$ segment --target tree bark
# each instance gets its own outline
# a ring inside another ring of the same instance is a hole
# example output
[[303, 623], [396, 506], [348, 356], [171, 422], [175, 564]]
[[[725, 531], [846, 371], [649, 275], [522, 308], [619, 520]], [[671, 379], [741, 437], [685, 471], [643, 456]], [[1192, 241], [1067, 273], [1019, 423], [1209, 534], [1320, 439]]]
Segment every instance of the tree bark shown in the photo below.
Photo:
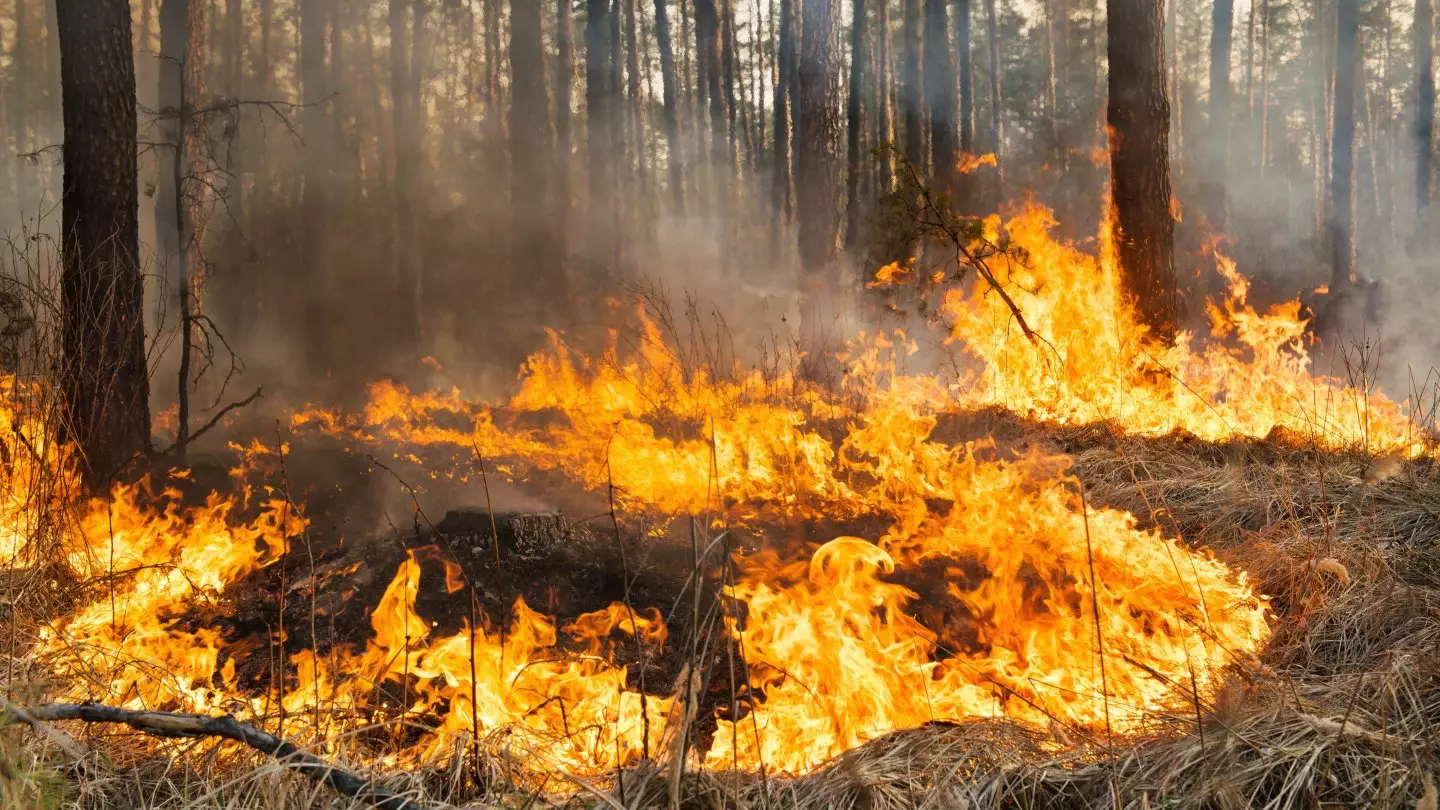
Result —
[[1331, 291], [1338, 294], [1355, 281], [1354, 214], [1354, 144], [1356, 80], [1358, 72], [1358, 0], [1338, 0], [1336, 23], [1336, 46], [1333, 106], [1330, 201], [1327, 222], [1331, 253]]
[[[610, 42], [611, 21], [610, 16], [614, 11], [611, 0], [587, 0], [586, 43], [586, 93], [588, 120], [587, 147], [589, 170], [589, 223], [591, 256], [603, 266], [613, 269], [617, 241], [613, 237], [613, 218], [608, 216], [613, 199], [615, 175], [612, 164], [614, 152], [612, 110], [612, 50]], [[528, 0], [512, 0], [512, 6], [522, 3]]]
[[1227, 224], [1227, 176], [1229, 164], [1229, 148], [1228, 135], [1231, 89], [1231, 56], [1233, 32], [1233, 0], [1215, 0], [1213, 7], [1209, 73], [1210, 87], [1210, 168], [1207, 179], [1209, 187], [1208, 212], [1212, 225], [1222, 228]]
[[137, 111], [130, 8], [126, 0], [57, 0], [55, 12], [59, 43], [63, 122], [64, 126], [62, 200], [62, 326], [64, 357], [62, 385], [70, 436], [81, 453], [83, 481], [93, 493], [106, 490], [115, 474], [136, 454], [148, 448], [150, 426], [138, 228]]
[[921, 0], [904, 0], [902, 25], [903, 39], [903, 71], [901, 95], [901, 103], [905, 135], [904, 148], [905, 158], [913, 165], [920, 176], [925, 176], [925, 160], [923, 111], [921, 13]]
[[1004, 139], [1002, 73], [999, 61], [998, 21], [995, 0], [985, 0], [987, 35], [988, 42], [991, 101], [991, 131], [995, 160], [995, 188], [994, 201], [997, 205], [1004, 197]]
[[893, 73], [891, 61], [891, 31], [890, 0], [878, 0], [879, 30], [875, 93], [879, 108], [876, 118], [877, 133], [876, 142], [883, 150], [879, 160], [878, 191], [880, 195], [890, 195], [894, 186], [894, 168], [892, 152], [894, 137], [893, 106]]
[[[531, 0], [510, 0], [510, 31], [509, 54], [511, 81], [509, 130], [512, 164], [510, 179], [512, 226], [512, 262], [515, 267], [524, 267], [536, 290], [544, 291], [548, 299], [564, 309], [570, 303], [555, 231], [563, 231], [568, 223], [562, 222], [555, 228], [547, 227], [551, 169], [550, 116], [544, 66], [545, 59], [540, 4]], [[565, 103], [564, 99], [557, 99], [557, 105]]]
[[798, 71], [796, 125], [799, 134], [796, 161], [796, 183], [798, 222], [798, 244], [807, 292], [813, 295], [821, 289], [835, 259], [839, 217], [836, 188], [839, 165], [838, 66], [834, 57], [834, 34], [836, 10], [835, 0], [803, 0], [802, 42]]
[[[572, 130], [572, 109], [574, 59], [573, 52], [573, 10], [571, 0], [556, 0], [556, 50], [554, 115], [555, 127], [554, 208], [562, 226], [555, 237], [563, 241], [571, 213], [571, 168], [573, 159]], [[512, 196], [516, 180], [512, 177]]]
[[1173, 226], [1168, 154], [1169, 107], [1166, 95], [1162, 0], [1108, 0], [1109, 97], [1107, 119], [1111, 135], [1112, 190], [1119, 228], [1117, 243], [1121, 273], [1141, 319], [1158, 338], [1172, 340], [1177, 319], [1176, 279], [1173, 264]]
[[956, 107], [956, 81], [951, 59], [951, 45], [947, 15], [948, 0], [926, 0], [925, 11], [924, 86], [929, 118], [931, 166], [938, 190], [954, 195], [958, 146], [955, 123]]
[[666, 4], [666, 0], [655, 0], [655, 29], [660, 58], [664, 116], [671, 197], [677, 214], [683, 213], [685, 200], [682, 161], [680, 152], [679, 119], [675, 59]]
[[1432, 198], [1431, 194], [1435, 109], [1434, 52], [1434, 8], [1432, 0], [1416, 0], [1414, 25], [1417, 102], [1414, 136], [1416, 153], [1415, 174], [1417, 215], [1421, 224], [1417, 232], [1426, 230], [1425, 220]]
[[301, 131], [305, 139], [306, 158], [303, 169], [300, 240], [301, 267], [307, 276], [303, 286], [306, 290], [305, 303], [306, 354], [313, 372], [325, 375], [333, 361], [334, 334], [328, 323], [327, 310], [330, 294], [328, 267], [328, 248], [329, 230], [322, 224], [329, 207], [329, 185], [330, 133], [324, 103], [329, 94], [326, 64], [326, 6], [323, 0], [299, 0], [299, 64], [302, 102], [306, 105], [301, 113]]
[[163, 0], [160, 10], [160, 53], [158, 63], [158, 93], [159, 109], [157, 127], [160, 143], [165, 144], [156, 152], [158, 179], [154, 203], [155, 251], [161, 277], [168, 279], [180, 252], [179, 220], [176, 213], [179, 204], [177, 178], [181, 128], [180, 113], [188, 21], [189, 0]]
[[853, 0], [853, 15], [850, 37], [851, 59], [847, 100], [846, 189], [846, 213], [845, 240], [847, 248], [853, 250], [859, 245], [861, 154], [863, 120], [861, 96], [866, 87], [866, 67], [869, 60], [865, 45], [865, 26], [866, 0]]
[[788, 222], [792, 214], [791, 181], [791, 149], [792, 139], [790, 120], [794, 91], [792, 83], [796, 61], [794, 0], [780, 0], [779, 53], [774, 102], [775, 129], [773, 194], [775, 207], [777, 212], [775, 234], [778, 238], [782, 220]]
[[955, 48], [958, 58], [959, 86], [959, 117], [960, 149], [964, 152], [972, 154], [976, 151], [974, 141], [973, 84], [973, 74], [971, 54], [971, 0], [955, 0]]
[[207, 183], [203, 177], [204, 122], [196, 118], [195, 111], [204, 95], [205, 41], [205, 7], [195, 0], [167, 0], [166, 6], [176, 5], [185, 33], [178, 103], [173, 112], [179, 136], [173, 145], [176, 155], [170, 180], [173, 187], [175, 206], [170, 214], [179, 238], [179, 248], [175, 255], [175, 275], [180, 312], [179, 326], [181, 343], [178, 375], [177, 460], [183, 467], [189, 442], [191, 359], [194, 343], [193, 321], [202, 310], [205, 269], [202, 249], [205, 231], [204, 211]]

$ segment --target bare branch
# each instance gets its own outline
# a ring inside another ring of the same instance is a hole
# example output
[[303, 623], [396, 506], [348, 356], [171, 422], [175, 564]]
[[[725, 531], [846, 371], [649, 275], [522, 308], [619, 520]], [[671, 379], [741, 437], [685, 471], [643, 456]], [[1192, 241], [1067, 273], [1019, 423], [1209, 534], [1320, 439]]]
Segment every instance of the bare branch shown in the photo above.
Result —
[[261, 731], [228, 715], [216, 717], [195, 714], [129, 710], [89, 702], [80, 704], [52, 704], [29, 708], [10, 706], [0, 713], [0, 726], [18, 722], [37, 727], [43, 722], [74, 720], [90, 723], [107, 723], [124, 724], [143, 733], [166, 738], [188, 738], [217, 737], [236, 741], [262, 752], [310, 778], [328, 785], [344, 796], [365, 801], [379, 810], [431, 810], [431, 806], [381, 787], [298, 748], [290, 742]]
[[167, 455], [182, 447], [187, 446], [215, 427], [225, 415], [232, 411], [250, 404], [262, 396], [263, 386], [256, 388], [252, 394], [243, 400], [229, 403], [212, 417], [207, 423], [190, 435], [183, 441], [177, 441], [159, 453], [159, 455]]

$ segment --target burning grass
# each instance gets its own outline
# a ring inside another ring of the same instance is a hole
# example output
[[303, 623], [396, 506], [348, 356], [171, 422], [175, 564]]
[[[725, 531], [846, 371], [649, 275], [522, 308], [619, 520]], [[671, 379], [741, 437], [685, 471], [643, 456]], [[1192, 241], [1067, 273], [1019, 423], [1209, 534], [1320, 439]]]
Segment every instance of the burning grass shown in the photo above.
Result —
[[[500, 405], [380, 383], [361, 413], [309, 409], [295, 417], [301, 442], [391, 447], [401, 459], [444, 454], [488, 496], [491, 475], [571, 488], [602, 519], [554, 527], [554, 543], [486, 520], [430, 522], [420, 509], [388, 539], [329, 537], [288, 485], [299, 447], [240, 446], [231, 485], [186, 492], [187, 471], [89, 503], [35, 478], [67, 481], [64, 448], [28, 427], [34, 461], [8, 467], [11, 585], [10, 701], [94, 698], [128, 707], [233, 712], [338, 761], [364, 763], [399, 788], [458, 803], [719, 807], [1427, 806], [1440, 763], [1438, 487], [1427, 434], [1403, 407], [1370, 393], [1365, 380], [1313, 377], [1295, 308], [1256, 312], [1228, 263], [1229, 297], [1212, 307], [1212, 334], [1158, 350], [1118, 301], [1112, 267], [1048, 240], [1044, 212], [1029, 210], [1006, 227], [1020, 249], [997, 270], [1041, 339], [1014, 338], [982, 288], [955, 287], [942, 305], [962, 375], [905, 371], [918, 346], [901, 333], [859, 338], [843, 356], [845, 379], [828, 388], [797, 374], [686, 360], [656, 319], [643, 319], [636, 346], [586, 358], [557, 342], [527, 363], [517, 395]], [[118, 741], [83, 751], [62, 735], [23, 738], [13, 729], [0, 778], [32, 805], [68, 785], [75, 803], [188, 807], [314, 804], [316, 797], [231, 748]], [[37, 600], [42, 539], [75, 582], [65, 606]], [[131, 784], [128, 777], [162, 766], [167, 774]]]

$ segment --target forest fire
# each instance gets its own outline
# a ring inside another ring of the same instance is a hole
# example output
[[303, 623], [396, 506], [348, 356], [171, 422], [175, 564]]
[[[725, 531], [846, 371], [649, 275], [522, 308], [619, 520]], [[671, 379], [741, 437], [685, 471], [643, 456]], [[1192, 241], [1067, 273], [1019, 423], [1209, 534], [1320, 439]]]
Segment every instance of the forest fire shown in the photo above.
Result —
[[[802, 519], [874, 517], [890, 526], [876, 537], [836, 537], [809, 551], [794, 545], [736, 555], [725, 633], [741, 655], [751, 695], [740, 714], [720, 717], [708, 749], [689, 754], [711, 768], [802, 774], [880, 734], [933, 722], [999, 716], [1043, 728], [1137, 732], [1158, 712], [1183, 712], [1215, 693], [1232, 665], [1249, 670], [1268, 635], [1267, 606], [1239, 572], [1119, 511], [1088, 504], [1064, 457], [1042, 450], [1007, 450], [990, 442], [953, 444], [933, 435], [945, 412], [1000, 403], [1030, 416], [1062, 422], [1108, 420], [1119, 429], [1144, 433], [1182, 429], [1213, 438], [1315, 427], [1318, 441], [1348, 445], [1364, 430], [1380, 446], [1409, 440], [1399, 405], [1370, 403], [1371, 422], [1305, 421], [1309, 412], [1288, 407], [1300, 392], [1344, 401], [1360, 393], [1308, 375], [1293, 307], [1260, 316], [1243, 304], [1244, 283], [1225, 262], [1232, 295], [1213, 309], [1215, 335], [1154, 355], [1114, 290], [1095, 283], [1096, 261], [1048, 238], [1046, 212], [1033, 208], [1005, 225], [1034, 268], [1008, 270], [1052, 359], [1036, 357], [1032, 343], [1007, 343], [1003, 320], [981, 293], [951, 292], [945, 301], [955, 340], [987, 362], [975, 385], [896, 371], [896, 360], [915, 348], [903, 336], [857, 341], [841, 393], [792, 376], [681, 365], [651, 322], [636, 353], [584, 358], [556, 346], [526, 363], [519, 393], [498, 409], [453, 393], [417, 394], [382, 382], [363, 413], [349, 416], [311, 408], [293, 419], [298, 426], [405, 447], [434, 445], [561, 473], [583, 489], [613, 489], [625, 508], [732, 523], [798, 526]], [[439, 635], [415, 607], [423, 589], [462, 590], [463, 575], [422, 582], [420, 558], [411, 550], [369, 616], [373, 634], [362, 649], [294, 652], [283, 705], [286, 733], [336, 743], [361, 718], [373, 715], [376, 685], [403, 685], [408, 715], [427, 719], [428, 732], [391, 756], [402, 762], [432, 762], [472, 740], [525, 753], [535, 769], [597, 776], [681, 746], [694, 695], [640, 690], [609, 652], [611, 634], [651, 648], [667, 642], [662, 615], [613, 604], [565, 626], [517, 601], [504, 628], [486, 621]], [[182, 510], [179, 497], [124, 486], [91, 506], [70, 533], [71, 567], [110, 584], [39, 639], [56, 671], [82, 695], [133, 706], [272, 715], [271, 699], [238, 686], [227, 641], [196, 618], [236, 580], [273, 562], [306, 527], [301, 511], [278, 493], [259, 494], [243, 483], [265, 464], [265, 449], [256, 443], [235, 472], [238, 495]], [[1233, 334], [1248, 353], [1206, 354], [1198, 346]], [[1225, 397], [1274, 406], [1245, 420]], [[17, 504], [6, 523], [14, 537], [26, 511]], [[54, 442], [45, 441], [55, 471], [63, 466]], [[535, 428], [512, 427], [527, 412]], [[1081, 284], [1095, 297], [1073, 300]], [[1163, 362], [1175, 377], [1152, 374]]]

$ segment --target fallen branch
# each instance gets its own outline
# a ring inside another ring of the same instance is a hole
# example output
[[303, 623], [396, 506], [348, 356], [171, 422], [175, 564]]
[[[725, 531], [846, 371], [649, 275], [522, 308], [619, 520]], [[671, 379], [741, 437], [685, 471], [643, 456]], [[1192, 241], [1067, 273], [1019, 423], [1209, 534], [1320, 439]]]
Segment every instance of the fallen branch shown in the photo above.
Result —
[[262, 752], [312, 779], [325, 783], [344, 796], [365, 801], [379, 810], [433, 810], [430, 806], [377, 786], [361, 777], [339, 768], [281, 739], [238, 721], [229, 715], [214, 717], [194, 714], [129, 710], [88, 702], [81, 704], [51, 704], [28, 708], [9, 706], [0, 713], [0, 727], [18, 721], [34, 727], [45, 721], [77, 720], [89, 723], [119, 723], [150, 735], [169, 738], [219, 737], [242, 743]]

